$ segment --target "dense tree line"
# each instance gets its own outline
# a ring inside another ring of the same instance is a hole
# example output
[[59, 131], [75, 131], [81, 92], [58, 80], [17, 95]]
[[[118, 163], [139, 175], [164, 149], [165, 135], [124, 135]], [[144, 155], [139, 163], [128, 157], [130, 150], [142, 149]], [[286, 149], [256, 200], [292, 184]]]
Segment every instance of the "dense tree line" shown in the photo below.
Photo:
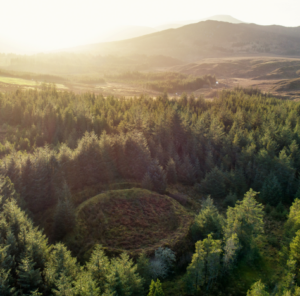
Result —
[[[248, 189], [252, 188], [261, 193], [259, 198], [263, 203], [275, 206], [280, 202], [288, 204], [293, 201], [299, 186], [298, 176], [300, 165], [299, 138], [300, 126], [299, 116], [300, 104], [296, 102], [278, 100], [260, 94], [237, 90], [233, 92], [224, 92], [212, 102], [183, 95], [180, 100], [170, 100], [165, 96], [154, 99], [143, 97], [129, 100], [110, 97], [105, 98], [91, 94], [77, 95], [67, 92], [57, 92], [53, 86], [45, 86], [43, 91], [32, 90], [1, 95], [0, 100], [0, 122], [7, 139], [1, 146], [2, 157], [1, 166], [2, 174], [8, 176], [15, 185], [17, 192], [22, 195], [28, 204], [33, 203], [38, 211], [40, 198], [43, 208], [57, 201], [56, 188], [61, 188], [63, 178], [71, 190], [102, 182], [107, 183], [119, 178], [143, 182], [147, 188], [163, 193], [167, 183], [178, 182], [189, 185], [195, 185], [201, 194], [209, 194], [213, 198], [223, 198], [231, 194], [240, 199]], [[48, 187], [47, 196], [40, 194]]]
[[[286, 226], [286, 276], [275, 292], [279, 295], [286, 293], [298, 293], [299, 229], [299, 205], [300, 191], [299, 180], [300, 158], [300, 103], [272, 98], [255, 90], [222, 91], [212, 102], [183, 94], [179, 100], [171, 99], [164, 95], [155, 99], [144, 96], [132, 99], [97, 96], [93, 94], [76, 95], [69, 92], [58, 92], [52, 85], [44, 85], [41, 90], [17, 91], [13, 93], [0, 94], [0, 117], [1, 131], [4, 137], [0, 149], [1, 196], [0, 209], [0, 273], [2, 295], [40, 295], [125, 295], [154, 295], [163, 295], [160, 281], [171, 275], [177, 258], [172, 250], [159, 248], [149, 260], [143, 253], [136, 263], [125, 254], [115, 258], [108, 258], [100, 247], [96, 247], [89, 261], [81, 266], [60, 241], [75, 225], [74, 204], [71, 192], [81, 190], [86, 186], [111, 183], [121, 180], [132, 181], [149, 190], [165, 193], [169, 185], [179, 183], [190, 186], [201, 196], [207, 196], [191, 228], [191, 238], [195, 246], [195, 252], [183, 278], [186, 295], [200, 293], [209, 289], [221, 279], [229, 276], [240, 258], [252, 263], [258, 252], [257, 241], [263, 234], [263, 208], [275, 207], [282, 214], [285, 208], [293, 203]], [[54, 206], [56, 207], [53, 224], [55, 245], [49, 244], [45, 236], [35, 228], [29, 218]], [[270, 292], [260, 280], [249, 290], [248, 295], [265, 295]], [[212, 200], [228, 205], [226, 216], [220, 213]]]

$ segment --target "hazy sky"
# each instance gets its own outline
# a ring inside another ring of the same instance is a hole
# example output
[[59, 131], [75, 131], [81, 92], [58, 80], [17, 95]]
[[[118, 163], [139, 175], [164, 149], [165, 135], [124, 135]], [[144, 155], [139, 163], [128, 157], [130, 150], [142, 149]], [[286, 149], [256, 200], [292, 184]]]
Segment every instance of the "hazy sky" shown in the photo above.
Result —
[[50, 50], [99, 41], [110, 29], [126, 25], [135, 25], [152, 27], [167, 23], [172, 23], [177, 21], [196, 20], [214, 15], [225, 14], [230, 15], [245, 22], [251, 22], [264, 25], [273, 24], [288, 26], [300, 26], [300, 0], [180, 0], [62, 0], [0, 0], [0, 51], [1, 53], [7, 44], [15, 45], [16, 50], [21, 48], [20, 43], [24, 49]]

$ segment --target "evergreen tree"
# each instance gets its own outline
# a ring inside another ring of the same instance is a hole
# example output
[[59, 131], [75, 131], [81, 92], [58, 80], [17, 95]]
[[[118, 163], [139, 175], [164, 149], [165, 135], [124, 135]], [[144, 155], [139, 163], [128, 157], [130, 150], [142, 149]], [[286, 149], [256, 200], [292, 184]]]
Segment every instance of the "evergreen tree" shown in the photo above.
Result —
[[213, 201], [209, 196], [202, 204], [201, 210], [195, 218], [195, 220], [191, 228], [191, 231], [194, 242], [195, 241], [206, 238], [208, 234], [212, 234], [216, 238], [221, 238], [222, 234], [222, 228], [224, 224], [224, 220], [218, 212], [217, 208], [214, 206]]
[[142, 186], [143, 188], [148, 190], [151, 191], [153, 190], [153, 185], [150, 174], [148, 173], [150, 172], [147, 172], [144, 177], [142, 181]]
[[25, 206], [23, 199], [21, 199], [19, 195], [16, 191], [14, 185], [9, 178], [10, 177], [6, 177], [0, 176], [0, 198], [1, 196], [0, 203], [0, 210], [3, 206], [3, 204], [7, 201], [5, 200], [13, 199], [17, 201], [19, 205], [20, 206], [24, 208]]
[[18, 276], [18, 280], [17, 281], [20, 288], [21, 293], [28, 293], [32, 292], [38, 288], [42, 281], [41, 272], [33, 267], [36, 265], [34, 261], [33, 263], [27, 255], [22, 261], [21, 259], [21, 263], [18, 268], [17, 272]]
[[283, 199], [283, 194], [281, 186], [277, 178], [274, 174], [275, 173], [271, 173], [266, 179], [263, 184], [263, 186], [261, 192], [261, 198], [265, 203], [269, 203], [271, 205], [275, 206], [280, 203]]
[[192, 164], [188, 155], [185, 155], [182, 162], [181, 162], [179, 167], [178, 168], [178, 173], [177, 171], [178, 179], [178, 180], [184, 184], [192, 185], [195, 183], [196, 179], [196, 173], [195, 169]]
[[80, 274], [79, 272], [75, 282], [75, 288], [74, 286], [75, 295], [82, 296], [96, 296], [100, 295], [100, 289], [97, 285], [95, 281], [92, 277], [92, 276], [91, 272], [86, 271], [82, 269], [81, 268]]
[[228, 271], [232, 268], [234, 263], [235, 263], [240, 247], [238, 237], [236, 233], [234, 233], [233, 235], [226, 240], [224, 248], [223, 265], [224, 271]]
[[248, 296], [266, 296], [270, 295], [269, 293], [265, 291], [265, 285], [260, 281], [257, 282], [252, 285], [250, 290], [248, 290], [247, 295]]
[[75, 225], [76, 221], [75, 212], [71, 199], [71, 195], [68, 187], [66, 183], [65, 183], [61, 194], [57, 204], [56, 209], [54, 216], [53, 229], [53, 237], [57, 240], [59, 240], [63, 238], [68, 232], [72, 231]]
[[52, 289], [53, 294], [59, 296], [75, 296], [75, 290], [72, 285], [72, 283], [68, 277], [63, 273], [62, 273], [60, 277], [56, 280], [55, 288]]
[[0, 268], [0, 295], [7, 296], [15, 295], [15, 289], [10, 283], [11, 273], [10, 275], [10, 270], [6, 270], [2, 268]]
[[129, 257], [126, 253], [122, 253], [120, 257], [112, 259], [109, 271], [107, 275], [106, 290], [107, 292], [111, 291], [115, 291], [119, 296], [136, 295], [140, 295], [143, 289], [143, 282], [141, 277], [136, 271], [137, 267]]
[[254, 192], [251, 188], [245, 195], [243, 200], [237, 202], [234, 208], [229, 207], [227, 210], [227, 216], [226, 225], [224, 229], [224, 234], [225, 240], [229, 239], [233, 234], [237, 234], [240, 243], [243, 251], [245, 255], [248, 255], [249, 259], [253, 259], [252, 256], [254, 249], [255, 251], [256, 245], [255, 241], [263, 232], [263, 206], [254, 199], [258, 192]]
[[100, 291], [104, 291], [105, 289], [105, 285], [110, 268], [110, 264], [109, 260], [105, 255], [101, 245], [96, 245], [91, 255], [91, 257], [89, 261], [86, 265], [88, 272], [90, 272], [94, 281], [95, 281], [97, 285], [100, 289]]
[[196, 246], [196, 251], [193, 256], [191, 264], [187, 267], [186, 282], [186, 288], [188, 292], [194, 294], [200, 291], [201, 287], [206, 284], [208, 289], [214, 281], [215, 281], [219, 274], [221, 266], [221, 255], [222, 251], [221, 246], [221, 240], [213, 240], [211, 235], [207, 236], [209, 237], [202, 241], [198, 241], [195, 246]]
[[152, 279], [151, 284], [149, 290], [148, 296], [163, 296], [165, 295], [163, 291], [162, 286], [159, 280], [158, 278], [155, 283]]
[[200, 191], [204, 194], [211, 195], [212, 198], [225, 198], [227, 194], [226, 189], [224, 176], [221, 170], [216, 167], [212, 170], [212, 171], [207, 174], [200, 184]]
[[[152, 184], [154, 192], [155, 191], [162, 194], [165, 193], [166, 187], [167, 186], [166, 179], [166, 175], [162, 167], [159, 165], [157, 160], [154, 160], [148, 169], [148, 173], [150, 177]], [[149, 178], [147, 177], [147, 186], [150, 186], [151, 183], [149, 183]]]
[[46, 267], [44, 272], [45, 276], [45, 285], [47, 290], [54, 291], [58, 296], [60, 292], [61, 293], [66, 293], [64, 295], [72, 295], [73, 291], [72, 284], [75, 280], [78, 272], [78, 267], [76, 261], [76, 259], [71, 256], [71, 254], [63, 244], [59, 243], [54, 246], [49, 258], [46, 264]]
[[150, 261], [149, 259], [144, 252], [142, 252], [137, 260], [137, 273], [143, 278], [144, 282], [144, 284], [143, 282], [145, 288], [148, 288], [151, 282], [151, 270]]

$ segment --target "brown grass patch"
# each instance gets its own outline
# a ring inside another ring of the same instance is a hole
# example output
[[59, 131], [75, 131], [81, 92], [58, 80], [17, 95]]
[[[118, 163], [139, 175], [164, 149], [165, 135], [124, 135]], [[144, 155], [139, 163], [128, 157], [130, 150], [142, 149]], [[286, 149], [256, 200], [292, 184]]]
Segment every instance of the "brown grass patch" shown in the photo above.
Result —
[[100, 243], [111, 252], [119, 252], [125, 250], [131, 253], [138, 253], [143, 250], [149, 253], [160, 246], [168, 246], [173, 247], [184, 239], [188, 233], [192, 218], [180, 204], [168, 196], [164, 196], [142, 189], [133, 188], [124, 190], [113, 190], [98, 195], [82, 203], [77, 209], [77, 223], [76, 230], [66, 238], [66, 242], [78, 255], [82, 255], [91, 249], [95, 244]]

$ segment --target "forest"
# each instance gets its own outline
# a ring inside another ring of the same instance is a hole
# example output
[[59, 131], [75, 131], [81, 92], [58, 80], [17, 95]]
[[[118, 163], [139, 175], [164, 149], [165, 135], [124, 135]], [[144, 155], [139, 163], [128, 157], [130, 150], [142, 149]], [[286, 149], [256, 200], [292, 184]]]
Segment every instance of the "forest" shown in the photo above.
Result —
[[58, 91], [54, 84], [44, 84], [38, 89], [18, 90], [0, 94], [0, 295], [79, 295], [131, 296], [140, 295], [156, 296], [169, 295], [268, 295], [285, 296], [300, 295], [300, 109], [300, 102], [275, 98], [256, 89], [221, 90], [212, 101], [183, 93], [179, 99], [174, 99], [165, 93], [155, 98], [145, 95], [131, 99], [87, 93], [77, 94], [67, 91]]

